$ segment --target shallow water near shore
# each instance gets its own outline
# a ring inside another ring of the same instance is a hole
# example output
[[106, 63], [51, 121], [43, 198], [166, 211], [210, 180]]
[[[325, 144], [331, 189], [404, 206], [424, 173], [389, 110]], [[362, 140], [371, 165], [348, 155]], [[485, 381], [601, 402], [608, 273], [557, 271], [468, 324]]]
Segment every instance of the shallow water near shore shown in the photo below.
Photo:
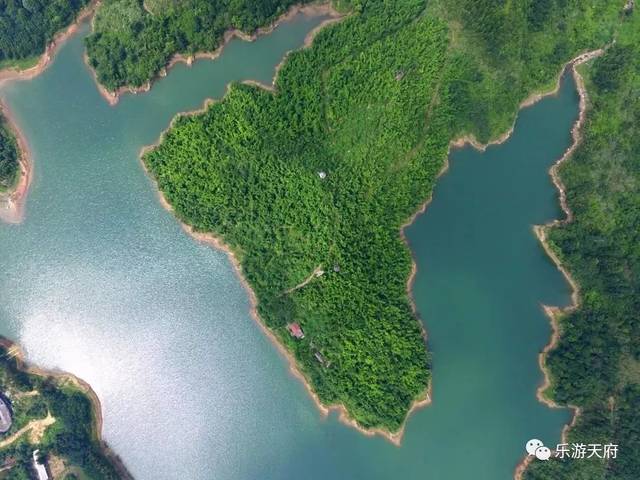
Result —
[[483, 154], [467, 148], [452, 152], [450, 170], [438, 182], [431, 205], [406, 232], [418, 266], [413, 295], [429, 336], [434, 366], [433, 404], [411, 416], [400, 449], [380, 438], [368, 438], [338, 422], [334, 415], [324, 420], [303, 387], [249, 315], [249, 302], [225, 255], [191, 239], [160, 205], [152, 183], [145, 175], [137, 157], [142, 146], [155, 142], [177, 112], [199, 108], [206, 97], [221, 98], [228, 82], [250, 79], [268, 83], [286, 51], [302, 46], [305, 35], [324, 19], [300, 15], [253, 43], [232, 40], [217, 60], [177, 65], [146, 94], [124, 95], [115, 108], [105, 104], [81, 58], [87, 26], [65, 44], [47, 71], [32, 81], [11, 83], [0, 90], [33, 151], [35, 169], [23, 225], [0, 225], [0, 333], [17, 341], [38, 366], [67, 370], [90, 383], [103, 403], [104, 436], [137, 479], [429, 479], [509, 479], [524, 452], [523, 443], [533, 436], [555, 445], [570, 412], [548, 409], [536, 400], [535, 392], [542, 379], [536, 356], [549, 339], [550, 325], [539, 304], [565, 305], [569, 302], [569, 287], [538, 244], [530, 227], [560, 216], [556, 193], [546, 171], [570, 144], [570, 129], [577, 116], [578, 102], [573, 79], [566, 79], [559, 94], [521, 112], [513, 137]]

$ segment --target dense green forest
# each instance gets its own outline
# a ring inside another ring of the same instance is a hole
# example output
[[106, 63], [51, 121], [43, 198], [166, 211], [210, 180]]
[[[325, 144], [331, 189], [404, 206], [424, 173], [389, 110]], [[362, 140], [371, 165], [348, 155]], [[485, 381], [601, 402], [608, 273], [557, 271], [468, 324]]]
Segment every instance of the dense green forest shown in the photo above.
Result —
[[[507, 130], [521, 101], [534, 91], [551, 87], [563, 63], [582, 51], [614, 43], [603, 57], [584, 69], [591, 101], [584, 143], [560, 171], [576, 221], [548, 232], [551, 245], [582, 287], [580, 309], [559, 319], [563, 338], [547, 359], [553, 382], [548, 395], [559, 403], [580, 406], [583, 412], [568, 441], [621, 444], [618, 460], [534, 462], [525, 475], [527, 479], [640, 479], [640, 325], [638, 320], [640, 264], [639, 142], [636, 130], [640, 116], [640, 27], [637, 12], [623, 10], [624, 2], [605, 0], [403, 0], [354, 0], [340, 4], [352, 13], [340, 23], [321, 31], [312, 48], [291, 55], [278, 76], [276, 95], [249, 85], [234, 85], [224, 100], [211, 106], [204, 114], [179, 119], [158, 147], [143, 159], [180, 218], [200, 231], [216, 232], [234, 250], [259, 301], [260, 316], [294, 355], [319, 398], [326, 404], [341, 403], [362, 426], [398, 430], [412, 401], [421, 396], [429, 382], [429, 356], [405, 287], [412, 259], [397, 230], [430, 194], [452, 138], [471, 133], [483, 142]], [[93, 34], [87, 40], [88, 55], [101, 83], [110, 89], [141, 85], [158, 73], [173, 54], [215, 50], [228, 27], [250, 32], [283, 13], [294, 1], [105, 0], [97, 15]], [[81, 3], [0, 2], [0, 61], [36, 56], [54, 32], [68, 23]], [[77, 415], [86, 421], [57, 436], [50, 448], [77, 461], [92, 457], [80, 439], [87, 439], [87, 405], [57, 410], [59, 418]], [[302, 326], [306, 338], [295, 341], [284, 327], [293, 320]], [[294, 288], [319, 269], [323, 271], [302, 288]], [[2, 161], [15, 142], [0, 150]]]
[[16, 358], [8, 354], [7, 348], [3, 346], [0, 349], [0, 384], [2, 388], [1, 394], [11, 402], [13, 420], [11, 430], [5, 435], [11, 435], [32, 420], [38, 420], [44, 418], [49, 414], [55, 418], [55, 422], [46, 428], [41, 442], [36, 445], [30, 444], [29, 435], [25, 434], [8, 446], [0, 450], [0, 465], [13, 465], [4, 478], [28, 480], [35, 477], [32, 468], [32, 451], [38, 448], [42, 457], [46, 458], [51, 455], [62, 458], [65, 464], [81, 470], [85, 478], [95, 480], [112, 480], [131, 477], [121, 466], [116, 467], [105, 453], [96, 432], [96, 421], [91, 401], [80, 389], [70, 382], [59, 378], [42, 376], [25, 372], [21, 367]]
[[89, 62], [96, 72], [99, 82], [110, 90], [125, 86], [139, 87], [156, 75], [175, 53], [190, 54], [215, 50], [220, 44], [226, 30], [233, 28], [249, 33], [267, 24], [300, 0], [146, 0], [105, 0], [96, 15], [93, 34], [86, 39]]
[[0, 193], [9, 189], [14, 185], [18, 174], [19, 156], [16, 140], [13, 134], [9, 130], [0, 112]]
[[0, 0], [0, 68], [13, 65], [17, 61], [36, 57], [44, 53], [46, 46], [53, 38], [56, 33], [65, 28], [74, 21], [80, 9], [87, 4], [88, 0]]
[[[554, 83], [562, 64], [582, 51], [609, 43], [621, 14], [621, 6], [609, 1], [584, 2], [563, 0], [516, 2], [462, 0], [425, 2], [418, 0], [400, 2], [368, 0], [351, 3], [352, 15], [319, 33], [312, 48], [292, 54], [278, 75], [276, 95], [249, 85], [234, 85], [226, 97], [201, 115], [179, 118], [158, 147], [143, 159], [178, 216], [197, 230], [215, 232], [232, 248], [258, 298], [260, 316], [294, 354], [306, 377], [325, 404], [341, 403], [362, 426], [398, 430], [412, 401], [422, 395], [429, 381], [429, 359], [419, 324], [411, 309], [405, 285], [411, 268], [410, 253], [398, 234], [399, 228], [429, 195], [446, 156], [450, 139], [469, 133], [484, 141], [508, 129], [521, 101], [532, 91], [547, 88]], [[292, 340], [284, 325], [296, 320], [307, 335], [301, 340]], [[302, 288], [291, 290], [319, 268], [325, 271]]]
[[640, 478], [640, 316], [640, 138], [640, 18], [636, 13], [623, 18], [615, 43], [602, 58], [582, 70], [586, 78], [590, 102], [583, 142], [575, 154], [561, 169], [561, 177], [566, 186], [569, 205], [576, 218], [571, 224], [549, 230], [550, 244], [581, 286], [581, 309], [560, 318], [562, 336], [558, 347], [550, 354], [547, 362], [553, 377], [551, 396], [559, 403], [576, 405], [584, 409], [576, 425], [570, 432], [568, 441], [579, 443], [612, 443], [620, 445], [619, 460], [607, 462], [599, 459], [535, 462], [526, 475], [527, 480], [585, 479], [634, 480]]

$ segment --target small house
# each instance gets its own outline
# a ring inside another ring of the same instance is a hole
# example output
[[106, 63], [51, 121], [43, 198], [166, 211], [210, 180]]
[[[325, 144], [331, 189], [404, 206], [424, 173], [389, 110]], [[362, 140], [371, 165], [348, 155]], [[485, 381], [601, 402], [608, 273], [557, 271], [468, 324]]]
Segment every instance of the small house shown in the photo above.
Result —
[[298, 339], [303, 339], [305, 336], [303, 331], [300, 326], [297, 322], [293, 322], [288, 324], [287, 327], [288, 330], [292, 336]]
[[10, 408], [8, 400], [2, 395], [0, 395], [0, 434], [6, 433], [11, 428], [12, 422], [12, 417]]
[[47, 471], [46, 464], [39, 462], [38, 456], [39, 450], [34, 450], [32, 455], [33, 457], [33, 465], [37, 475], [38, 480], [49, 480], [49, 476]]

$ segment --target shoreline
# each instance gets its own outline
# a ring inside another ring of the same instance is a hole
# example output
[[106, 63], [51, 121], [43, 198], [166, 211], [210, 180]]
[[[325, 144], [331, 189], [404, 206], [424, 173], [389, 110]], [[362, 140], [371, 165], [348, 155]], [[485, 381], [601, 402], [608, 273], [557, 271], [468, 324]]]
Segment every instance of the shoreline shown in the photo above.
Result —
[[[400, 446], [406, 423], [408, 418], [412, 412], [431, 403], [431, 382], [420, 397], [413, 402], [398, 432], [389, 432], [378, 428], [370, 429], [362, 427], [353, 419], [349, 415], [343, 404], [324, 405], [321, 401], [300, 369], [294, 356], [264, 323], [258, 313], [258, 303], [257, 296], [244, 276], [241, 264], [233, 250], [219, 237], [212, 233], [199, 232], [178, 218], [172, 206], [158, 187], [156, 181], [147, 169], [143, 159], [144, 154], [158, 145], [144, 147], [140, 152], [139, 159], [143, 169], [147, 176], [154, 185], [159, 202], [163, 208], [175, 218], [185, 233], [198, 242], [209, 246], [226, 254], [231, 263], [235, 274], [248, 295], [250, 304], [250, 314], [252, 318], [262, 331], [288, 363], [290, 374], [301, 382], [323, 417], [327, 417], [332, 411], [338, 412], [338, 420], [342, 423], [355, 429], [367, 436], [379, 435], [395, 445]], [[195, 116], [199, 111], [188, 113]], [[412, 274], [409, 281], [413, 279]]]
[[[450, 148], [447, 154], [449, 154], [451, 148], [462, 148], [468, 145], [483, 153], [488, 147], [502, 144], [509, 139], [513, 132], [520, 110], [534, 105], [541, 100], [547, 97], [556, 95], [559, 91], [562, 77], [567, 68], [572, 68], [586, 62], [603, 54], [606, 48], [599, 48], [599, 49], [583, 52], [565, 63], [556, 79], [555, 86], [551, 90], [544, 92], [535, 92], [530, 95], [519, 104], [514, 120], [510, 128], [496, 139], [492, 139], [485, 143], [480, 143], [473, 134], [464, 134], [450, 142]], [[560, 193], [561, 197], [560, 202], [564, 210], [566, 206], [566, 201], [564, 198], [564, 188]], [[579, 94], [582, 95], [580, 88], [581, 77], [574, 75], [578, 87]], [[560, 190], [557, 180], [553, 177], [555, 173], [551, 172], [552, 177], [556, 186]], [[578, 121], [581, 121], [580, 116]]]
[[9, 131], [14, 137], [16, 141], [16, 148], [18, 156], [18, 167], [17, 180], [15, 184], [5, 192], [0, 193], [0, 221], [10, 224], [19, 224], [24, 220], [26, 197], [31, 182], [32, 174], [32, 168], [31, 153], [26, 138], [20, 129], [18, 128], [12, 113], [0, 98], [0, 116], [4, 118], [5, 122]]
[[[572, 130], [574, 142], [561, 159], [552, 166], [550, 174], [560, 193], [560, 204], [567, 217], [564, 221], [556, 220], [544, 226], [535, 226], [536, 233], [545, 250], [571, 285], [573, 304], [565, 309], [545, 307], [545, 312], [550, 318], [554, 332], [550, 342], [540, 355], [539, 361], [546, 382], [538, 389], [538, 400], [551, 407], [559, 407], [541, 394], [550, 386], [550, 380], [544, 362], [547, 352], [553, 348], [559, 339], [559, 334], [556, 315], [578, 307], [579, 295], [577, 285], [546, 244], [546, 228], [570, 222], [573, 216], [566, 203], [566, 194], [557, 173], [557, 167], [571, 155], [581, 140], [580, 129], [584, 121], [584, 112], [586, 105], [584, 85], [575, 67], [601, 54], [605, 50], [601, 49], [584, 53], [566, 63], [557, 79], [556, 87], [549, 92], [532, 94], [519, 105], [518, 111], [558, 92], [562, 75], [568, 66], [572, 68], [580, 95], [580, 115]], [[186, 232], [199, 242], [207, 244], [227, 254], [239, 279], [249, 296], [252, 316], [268, 337], [289, 362], [291, 374], [300, 379], [321, 412], [326, 417], [333, 409], [339, 413], [339, 421], [369, 436], [379, 434], [399, 447], [408, 418], [414, 411], [431, 404], [432, 378], [422, 394], [413, 402], [399, 430], [393, 433], [380, 429], [365, 429], [350, 417], [342, 404], [324, 405], [312, 389], [305, 376], [298, 368], [295, 358], [261, 320], [257, 311], [257, 298], [242, 274], [242, 268], [233, 251], [216, 235], [197, 232], [176, 217]], [[315, 27], [306, 37], [303, 48], [309, 46], [317, 33], [328, 24], [344, 18], [328, 4], [306, 6], [295, 5], [270, 25], [259, 29], [251, 35], [238, 30], [230, 30], [225, 33], [221, 45], [212, 52], [202, 52], [186, 57], [180, 54], [174, 55], [166, 67], [145, 85], [138, 88], [122, 87], [115, 92], [109, 92], [97, 82], [96, 74], [84, 58], [100, 92], [110, 105], [115, 105], [123, 93], [136, 93], [149, 90], [155, 80], [166, 75], [170, 68], [181, 61], [190, 65], [199, 58], [214, 59], [219, 56], [226, 45], [233, 37], [252, 42], [260, 35], [268, 34], [281, 24], [299, 13], [319, 15], [325, 13], [332, 16]], [[56, 35], [35, 66], [22, 71], [10, 69], [0, 70], [0, 86], [9, 81], [31, 79], [43, 72], [50, 64], [58, 48], [78, 30], [80, 24], [95, 12], [100, 0], [94, 0], [81, 11], [76, 20], [67, 30]], [[9, 113], [5, 117], [19, 144], [21, 176], [16, 187], [8, 195], [16, 195], [14, 200], [19, 217], [17, 223], [22, 220], [24, 202], [31, 178], [32, 165], [28, 144]], [[448, 159], [451, 148], [460, 148], [468, 144], [481, 151], [492, 145], [498, 145], [504, 142], [512, 135], [517, 115], [510, 129], [499, 137], [484, 144], [479, 143], [474, 135], [464, 135], [450, 142], [444, 164], [437, 178], [445, 173], [450, 165]], [[70, 374], [52, 373], [29, 366], [27, 372], [69, 379], [90, 397], [95, 410], [98, 438], [101, 442], [102, 414], [99, 400], [89, 385]], [[144, 165], [142, 157], [147, 151], [159, 145], [165, 133], [173, 126], [173, 122], [182, 115], [196, 115], [206, 110], [213, 100], [207, 99], [201, 109], [177, 114], [161, 135], [158, 143], [143, 148], [140, 157], [144, 170], [156, 186], [163, 208], [176, 215]], [[412, 255], [412, 267], [407, 282], [407, 291], [413, 312], [417, 315], [415, 302], [412, 296], [412, 286], [418, 269]], [[408, 245], [404, 231], [427, 207], [432, 199], [432, 194], [400, 229], [401, 239]], [[280, 69], [287, 59], [288, 52], [276, 68], [271, 86], [249, 80], [244, 83], [253, 84], [270, 91], [275, 91], [275, 83]], [[563, 429], [563, 433], [574, 424], [580, 410], [570, 406], [575, 412], [572, 422]], [[424, 325], [416, 315], [426, 341], [427, 335]], [[20, 361], [24, 363], [20, 349]], [[7, 340], [14, 348], [19, 348]]]
[[[89, 70], [98, 90], [101, 95], [110, 106], [117, 105], [122, 95], [144, 93], [150, 91], [154, 83], [159, 79], [167, 76], [169, 70], [180, 62], [192, 67], [194, 62], [203, 59], [214, 60], [220, 56], [228, 43], [235, 38], [248, 42], [256, 41], [261, 36], [270, 34], [284, 22], [288, 21], [299, 14], [314, 16], [326, 15], [330, 17], [322, 22], [308, 33], [301, 49], [310, 46], [316, 34], [327, 25], [341, 20], [345, 15], [334, 9], [331, 2], [321, 2], [323, 3], [297, 4], [293, 5], [284, 13], [278, 17], [267, 26], [259, 28], [250, 34], [237, 29], [226, 29], [220, 44], [215, 50], [208, 52], [197, 52], [191, 55], [186, 55], [179, 53], [172, 55], [167, 64], [143, 85], [138, 87], [122, 86], [114, 91], [110, 91], [99, 82], [96, 70], [90, 65], [89, 58], [85, 49], [84, 58], [84, 63]], [[247, 80], [244, 83], [260, 86], [270, 91], [274, 91], [275, 83], [279, 70], [291, 52], [287, 52], [280, 63], [276, 66], [276, 70], [270, 86], [257, 81]], [[91, 23], [91, 30], [94, 31], [95, 15]]]
[[70, 384], [82, 393], [89, 398], [91, 404], [94, 417], [94, 421], [92, 427], [92, 434], [106, 458], [112, 463], [117, 472], [123, 480], [133, 480], [133, 476], [129, 472], [121, 459], [102, 438], [102, 431], [103, 419], [101, 403], [97, 395], [88, 383], [73, 374], [56, 370], [47, 370], [29, 363], [25, 358], [24, 352], [19, 345], [5, 337], [0, 336], [0, 346], [6, 349], [7, 353], [15, 358], [18, 370], [22, 371], [28, 374], [35, 375], [45, 378], [54, 378], [59, 385]]
[[[157, 141], [153, 144], [142, 147], [139, 154], [139, 160], [145, 173], [154, 186], [160, 205], [173, 216], [187, 234], [200, 243], [208, 245], [226, 254], [230, 261], [234, 271], [241, 284], [247, 293], [250, 303], [250, 315], [258, 325], [269, 341], [273, 343], [278, 351], [288, 363], [290, 373], [301, 382], [322, 416], [326, 418], [333, 410], [338, 413], [338, 421], [357, 430], [367, 436], [379, 435], [395, 445], [400, 446], [408, 418], [414, 411], [431, 404], [431, 381], [422, 393], [412, 403], [399, 430], [395, 432], [390, 432], [377, 428], [364, 428], [350, 417], [344, 405], [340, 404], [327, 405], [323, 404], [298, 366], [296, 360], [276, 336], [264, 323], [258, 313], [258, 301], [254, 291], [244, 277], [242, 267], [233, 250], [220, 238], [212, 233], [197, 232], [189, 225], [183, 222], [175, 213], [173, 208], [157, 185], [157, 181], [149, 172], [144, 162], [143, 158], [146, 153], [158, 147], [180, 117], [198, 115], [206, 112], [209, 106], [224, 99], [232, 85], [228, 83], [225, 94], [218, 100], [207, 98], [199, 109], [178, 113], [172, 119], [168, 127], [162, 131]], [[330, 18], [322, 22], [307, 34], [302, 49], [310, 46], [318, 32], [327, 25], [341, 20], [345, 16], [341, 15]], [[285, 63], [290, 52], [287, 52], [277, 67], [270, 87], [260, 82], [248, 80], [242, 83], [253, 85], [271, 92], [275, 92], [275, 84], [280, 68]], [[411, 296], [411, 288], [417, 269], [414, 261], [412, 271], [407, 281], [407, 288], [412, 309], [415, 315], [416, 309], [415, 304]], [[339, 14], [328, 5], [317, 5], [312, 8], [326, 8], [335, 15]], [[304, 8], [299, 6], [291, 8], [295, 13], [285, 14], [286, 18], [299, 12]], [[425, 340], [426, 334], [423, 324], [419, 321]], [[269, 32], [278, 25], [274, 24], [270, 28]]]
[[[332, 411], [336, 411], [340, 422], [357, 430], [367, 436], [379, 435], [395, 445], [400, 446], [407, 422], [412, 413], [432, 403], [432, 379], [430, 378], [425, 390], [413, 401], [398, 431], [391, 432], [377, 428], [364, 428], [350, 417], [343, 404], [324, 405], [300, 370], [294, 357], [262, 321], [257, 310], [258, 301], [254, 291], [243, 276], [241, 265], [232, 249], [219, 237], [211, 233], [198, 232], [178, 218], [173, 208], [158, 187], [157, 182], [148, 171], [143, 159], [144, 155], [161, 144], [166, 134], [180, 117], [203, 114], [211, 104], [223, 100], [232, 84], [228, 84], [226, 91], [220, 100], [206, 99], [200, 109], [177, 113], [155, 143], [142, 147], [139, 154], [139, 160], [145, 173], [153, 184], [161, 206], [174, 216], [186, 233], [199, 242], [206, 244], [226, 254], [231, 262], [235, 273], [249, 296], [251, 308], [250, 313], [254, 320], [287, 361], [292, 375], [301, 381], [320, 412], [325, 417]], [[602, 54], [605, 50], [599, 49], [582, 53], [564, 64], [557, 77], [555, 87], [550, 91], [533, 93], [519, 104], [518, 110], [531, 106], [548, 96], [557, 94], [560, 88], [562, 76], [568, 66], [572, 68]], [[445, 173], [449, 167], [449, 155], [452, 148], [461, 148], [468, 144], [480, 151], [485, 151], [490, 145], [498, 145], [508, 140], [513, 132], [517, 119], [517, 112], [512, 125], [504, 134], [484, 144], [479, 143], [474, 135], [464, 135], [450, 141], [443, 166], [436, 179]], [[417, 310], [412, 294], [412, 287], [417, 271], [417, 266], [407, 241], [404, 230], [414, 222], [417, 217], [425, 211], [432, 199], [433, 192], [419, 208], [400, 228], [400, 237], [409, 249], [412, 259], [412, 267], [407, 282], [407, 292], [413, 313], [421, 328], [426, 345], [427, 333], [423, 323], [417, 315]], [[253, 85], [274, 93], [278, 72], [288, 57], [289, 51], [276, 68], [271, 87], [256, 81], [248, 80], [242, 83]], [[338, 21], [343, 17], [337, 16], [326, 20], [311, 31], [305, 40], [303, 48], [310, 46], [316, 33], [327, 24]], [[281, 18], [289, 18], [305, 8], [297, 5]], [[207, 58], [214, 54], [217, 56], [228, 40], [212, 54], [203, 54]], [[279, 25], [279, 20], [263, 31], [270, 32]], [[180, 61], [185, 61], [183, 56], [171, 61], [169, 67]], [[570, 155], [569, 150], [573, 151], [574, 147], [567, 151], [563, 157]], [[114, 96], [115, 101], [112, 105], [116, 105], [118, 97]], [[331, 13], [338, 12], [329, 7]], [[562, 189], [561, 196], [565, 195]]]
[[[566, 408], [573, 411], [572, 420], [563, 426], [560, 442], [565, 443], [570, 429], [574, 427], [583, 410], [579, 406], [569, 404], [563, 407], [544, 395], [552, 386], [552, 376], [546, 364], [547, 355], [558, 345], [561, 335], [559, 320], [561, 316], [571, 313], [580, 307], [580, 287], [551, 248], [547, 240], [547, 232], [552, 228], [568, 224], [573, 221], [573, 214], [567, 203], [566, 190], [558, 171], [561, 165], [571, 157], [581, 143], [583, 137], [582, 132], [586, 119], [588, 95], [583, 78], [576, 68], [585, 62], [602, 55], [605, 51], [604, 47], [581, 55], [566, 65], [563, 71], [569, 67], [576, 83], [579, 99], [579, 115], [571, 130], [572, 142], [563, 155], [550, 167], [549, 174], [559, 194], [559, 204], [566, 218], [553, 220], [543, 225], [534, 225], [533, 230], [547, 255], [561, 273], [571, 288], [571, 303], [565, 307], [558, 307], [543, 305], [543, 309], [551, 324], [552, 334], [549, 342], [538, 356], [539, 367], [543, 373], [543, 381], [536, 391], [538, 401], [550, 408]], [[522, 480], [525, 472], [534, 457], [527, 456], [517, 465], [514, 475], [514, 480]]]
[[[33, 174], [33, 160], [26, 138], [18, 126], [10, 110], [0, 96], [0, 113], [4, 116], [9, 129], [16, 139], [18, 153], [19, 171], [19, 177], [15, 186], [0, 195], [0, 221], [12, 224], [19, 224], [24, 220], [26, 199]], [[100, 0], [93, 0], [78, 13], [75, 20], [65, 29], [56, 34], [40, 56], [37, 63], [33, 66], [23, 70], [11, 67], [0, 70], [0, 88], [10, 82], [34, 79], [50, 66], [55, 55], [60, 47], [72, 36], [76, 33], [81, 23], [94, 13], [96, 8], [100, 4]]]
[[[482, 145], [473, 134], [466, 134], [450, 141], [443, 165], [435, 180], [436, 181], [447, 172], [450, 166], [449, 161], [451, 150], [455, 148], [462, 148], [468, 145], [483, 153], [488, 147], [499, 145], [507, 141], [511, 136], [514, 130], [520, 110], [534, 105], [548, 96], [556, 95], [560, 89], [562, 77], [567, 68], [571, 68], [574, 76], [580, 97], [580, 110], [579, 117], [572, 128], [573, 143], [559, 160], [551, 167], [550, 174], [556, 187], [560, 193], [560, 204], [567, 217], [565, 221], [555, 220], [546, 226], [534, 227], [538, 236], [538, 230], [561, 223], [569, 223], [572, 219], [572, 214], [566, 202], [566, 193], [557, 173], [558, 166], [568, 158], [577, 147], [581, 139], [579, 131], [584, 121], [586, 106], [586, 92], [582, 79], [576, 70], [577, 66], [603, 54], [605, 49], [598, 49], [580, 54], [564, 64], [556, 79], [555, 87], [547, 92], [534, 92], [519, 104], [514, 120], [510, 128], [496, 139], [492, 139]], [[424, 213], [433, 199], [433, 190], [430, 195], [400, 228], [400, 237], [409, 250], [412, 260], [412, 268], [407, 283], [407, 291], [414, 314], [419, 322], [425, 339], [427, 335], [426, 329], [423, 323], [417, 315], [416, 306], [412, 294], [412, 288], [417, 272], [417, 265], [404, 230], [412, 225], [418, 217]], [[559, 339], [557, 321], [554, 317], [550, 316], [552, 327], [554, 333], [550, 342], [539, 356], [539, 365], [544, 374], [544, 384], [538, 388], [537, 397], [540, 402], [551, 408], [562, 408], [542, 396], [542, 392], [551, 384], [544, 362], [547, 352], [556, 346]], [[572, 289], [572, 304], [569, 308], [578, 308], [578, 286], [543, 240], [538, 237], [542, 243], [545, 250], [566, 278]], [[414, 411], [431, 403], [432, 381], [430, 377], [426, 400], [414, 402], [399, 432], [404, 432], [405, 422]], [[575, 424], [580, 408], [568, 406], [576, 411], [570, 424], [565, 425], [563, 429], [563, 437], [566, 430]], [[515, 480], [522, 480], [516, 474]], [[549, 314], [546, 309], [552, 307], [545, 307], [545, 313]]]
[[[301, 382], [321, 414], [326, 417], [333, 411], [337, 412], [339, 421], [367, 436], [379, 435], [395, 445], [400, 446], [408, 418], [414, 411], [431, 404], [431, 381], [420, 395], [412, 403], [399, 430], [393, 433], [379, 428], [364, 428], [350, 417], [344, 405], [340, 404], [327, 405], [323, 404], [298, 366], [296, 360], [276, 336], [262, 321], [257, 310], [258, 302], [255, 293], [244, 277], [241, 265], [232, 249], [214, 234], [198, 232], [178, 218], [173, 208], [158, 187], [156, 180], [148, 171], [143, 159], [144, 155], [161, 144], [167, 132], [171, 130], [177, 120], [183, 116], [191, 116], [204, 113], [210, 105], [224, 99], [232, 85], [228, 83], [225, 94], [218, 100], [207, 98], [201, 108], [176, 114], [167, 128], [163, 130], [155, 143], [142, 147], [139, 154], [139, 160], [145, 173], [153, 184], [161, 206], [175, 217], [185, 232], [197, 241], [208, 245], [227, 254], [235, 273], [248, 295], [251, 307], [250, 312], [251, 316], [263, 332], [289, 364], [290, 373]], [[332, 17], [323, 21], [308, 33], [301, 49], [310, 47], [316, 35], [326, 26], [341, 20], [345, 16], [336, 11], [329, 3], [303, 6], [297, 4], [270, 26], [259, 30], [250, 40], [253, 41], [259, 35], [272, 32], [282, 21], [287, 20], [299, 13], [304, 13], [317, 15], [326, 14]], [[262, 88], [270, 92], [276, 92], [275, 84], [280, 70], [287, 60], [291, 50], [285, 54], [275, 70], [271, 86], [252, 80], [247, 80], [242, 83]], [[413, 261], [412, 271], [407, 281], [407, 291], [409, 295], [412, 311], [416, 314], [416, 307], [411, 295], [411, 289], [417, 268]], [[230, 36], [214, 53], [204, 54], [204, 58], [215, 58], [230, 39], [237, 35], [236, 30], [231, 30]], [[185, 57], [175, 55], [169, 67], [180, 61], [185, 61]], [[419, 322], [425, 340], [426, 334], [423, 324]], [[117, 104], [117, 95], [115, 101], [112, 105]]]

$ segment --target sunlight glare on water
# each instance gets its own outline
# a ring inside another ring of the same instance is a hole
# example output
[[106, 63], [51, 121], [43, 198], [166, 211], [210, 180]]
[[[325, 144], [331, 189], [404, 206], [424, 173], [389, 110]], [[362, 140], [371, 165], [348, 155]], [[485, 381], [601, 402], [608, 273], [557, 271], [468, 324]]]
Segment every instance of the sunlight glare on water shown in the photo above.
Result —
[[542, 223], [558, 215], [557, 194], [546, 172], [569, 144], [569, 131], [578, 111], [574, 82], [565, 82], [560, 94], [522, 112], [511, 140], [482, 154], [465, 149], [452, 153], [450, 171], [437, 182], [432, 204], [407, 232], [418, 266], [413, 293], [433, 351], [433, 404], [410, 417], [401, 449], [380, 438], [368, 438], [330, 418], [322, 418], [301, 383], [290, 375], [286, 364], [250, 316], [248, 300], [225, 254], [193, 241], [161, 205], [137, 158], [141, 147], [155, 142], [177, 112], [199, 109], [206, 98], [221, 98], [229, 82], [253, 79], [268, 83], [285, 52], [301, 46], [307, 33], [323, 19], [301, 15], [253, 43], [232, 41], [217, 60], [177, 66], [146, 94], [125, 96], [116, 107], [106, 106], [82, 60], [85, 28], [62, 48], [49, 69], [32, 81], [12, 83], [0, 91], [28, 140], [36, 167], [23, 225], [0, 225], [0, 333], [18, 341], [35, 364], [71, 372], [91, 384], [101, 400], [104, 414], [104, 437], [138, 480], [253, 480], [310, 479], [497, 480], [510, 478], [524, 451], [524, 443], [533, 436], [551, 445], [559, 436], [567, 411], [546, 409], [534, 396], [542, 377], [536, 357], [549, 338], [550, 328], [539, 303], [566, 304], [569, 288], [530, 232], [532, 223]]

